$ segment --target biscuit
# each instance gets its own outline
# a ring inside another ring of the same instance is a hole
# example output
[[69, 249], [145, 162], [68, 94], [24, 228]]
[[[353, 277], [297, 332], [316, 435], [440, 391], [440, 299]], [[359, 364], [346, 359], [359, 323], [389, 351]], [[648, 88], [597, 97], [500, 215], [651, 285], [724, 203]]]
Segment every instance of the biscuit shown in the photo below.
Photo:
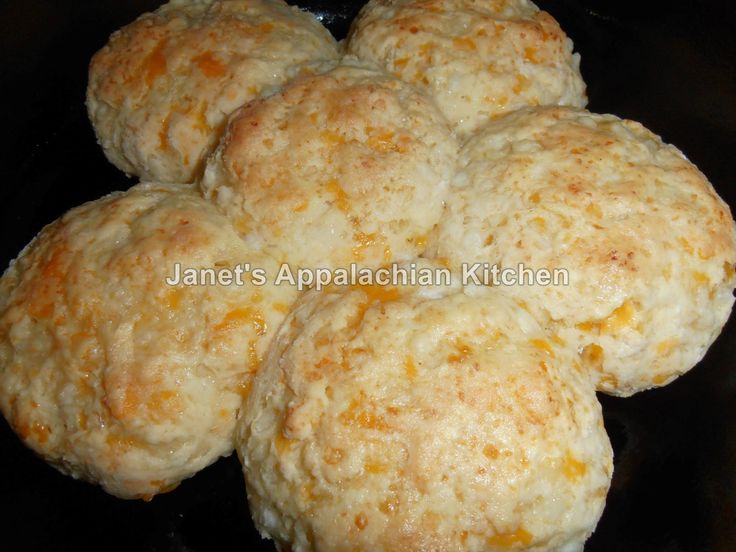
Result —
[[210, 158], [200, 185], [206, 197], [214, 201], [229, 217], [251, 247], [266, 251], [279, 261], [296, 267], [329, 268], [346, 267], [352, 263], [367, 267], [412, 259], [425, 249], [427, 235], [439, 219], [456, 160], [457, 146], [443, 117], [423, 94], [396, 78], [347, 58], [341, 66], [322, 74], [290, 82], [279, 94], [253, 102], [234, 114], [220, 145]]
[[523, 110], [497, 120], [464, 146], [448, 206], [430, 248], [435, 255], [446, 258], [451, 265], [480, 262], [515, 270], [522, 264], [529, 269], [567, 270], [568, 285], [527, 285], [511, 285], [507, 292], [523, 300], [552, 333], [578, 352], [602, 392], [625, 396], [668, 383], [697, 364], [726, 322], [734, 301], [736, 232], [729, 208], [719, 197], [704, 175], [677, 150], [637, 123], [575, 109], [547, 108]]
[[205, 156], [215, 147], [230, 113], [252, 99], [274, 92], [289, 78], [304, 71], [310, 72], [310, 63], [338, 58], [337, 45], [327, 30], [312, 16], [279, 0], [218, 1], [208, 0], [173, 0], [152, 13], [145, 14], [113, 34], [108, 43], [93, 58], [90, 65], [87, 98], [88, 112], [99, 142], [109, 160], [126, 173], [148, 180], [172, 182], [192, 182], [201, 172]]
[[533, 318], [515, 302], [495, 289], [343, 287], [305, 294], [281, 327], [241, 414], [236, 441], [245, 472], [250, 509], [261, 535], [274, 540], [278, 549], [289, 550], [563, 550], [581, 549], [602, 513], [612, 471], [612, 453], [593, 388], [576, 362], [546, 338]]
[[167, 285], [167, 278], [176, 278], [176, 262], [185, 268], [226, 269], [249, 261], [254, 267], [268, 266], [270, 261], [250, 252], [220, 213], [190, 189], [174, 185], [145, 184], [78, 207], [44, 229], [9, 267], [0, 280], [0, 408], [11, 426], [28, 446], [64, 473], [100, 484], [106, 491], [123, 498], [148, 497], [167, 490], [232, 450], [235, 418], [268, 342], [293, 301], [292, 288], [252, 285], [247, 272], [241, 285]]
[[579, 55], [572, 52], [572, 44], [553, 17], [526, 0], [370, 0], [352, 25], [347, 44], [347, 51], [363, 59], [373, 61], [399, 77], [426, 90], [434, 99], [461, 137], [468, 137], [491, 118], [522, 107], [540, 105], [567, 105], [581, 107], [586, 105], [585, 85], [579, 71]]

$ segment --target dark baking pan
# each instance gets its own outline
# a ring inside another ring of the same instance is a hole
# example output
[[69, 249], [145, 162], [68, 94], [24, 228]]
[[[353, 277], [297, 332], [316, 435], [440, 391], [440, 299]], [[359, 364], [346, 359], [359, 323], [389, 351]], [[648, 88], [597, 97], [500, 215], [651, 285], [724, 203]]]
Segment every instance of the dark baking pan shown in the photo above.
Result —
[[[1, 205], [2, 247], [0, 258], [3, 266], [46, 224], [71, 207], [133, 183], [103, 159], [85, 115], [84, 96], [88, 60], [115, 29], [158, 4], [151, 0], [3, 0], [0, 4], [0, 64], [3, 88]], [[736, 321], [734, 317], [698, 367], [666, 388], [646, 392], [629, 399], [602, 398], [607, 426], [615, 451], [615, 474], [604, 515], [586, 551], [736, 551]], [[680, 148], [701, 168], [733, 210], [736, 205], [736, 188], [733, 184], [736, 149], [736, 3], [727, 0], [649, 1], [562, 0], [537, 2], [558, 19], [582, 55], [582, 72], [589, 86], [590, 110], [636, 119]], [[260, 539], [250, 520], [237, 458], [225, 458], [173, 491], [150, 502], [116, 500], [95, 487], [60, 475], [26, 449], [4, 422], [0, 421], [0, 549], [50, 552], [56, 550], [204, 551], [273, 550], [271, 543]], [[330, 2], [304, 1], [340, 38], [362, 2]]]

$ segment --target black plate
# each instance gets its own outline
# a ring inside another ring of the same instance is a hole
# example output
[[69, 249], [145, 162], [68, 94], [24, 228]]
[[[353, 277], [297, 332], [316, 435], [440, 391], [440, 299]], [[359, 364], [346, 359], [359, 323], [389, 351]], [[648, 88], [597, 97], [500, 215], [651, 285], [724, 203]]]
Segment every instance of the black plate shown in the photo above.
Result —
[[[105, 160], [94, 139], [83, 105], [88, 60], [113, 30], [158, 5], [154, 0], [4, 0], [0, 5], [0, 61], [4, 97], [2, 125], [2, 247], [0, 261], [4, 266], [43, 226], [73, 206], [133, 184]], [[586, 551], [736, 551], [736, 322], [733, 318], [699, 367], [670, 386], [626, 399], [602, 398], [607, 426], [615, 449], [615, 474], [604, 515]], [[736, 6], [729, 0], [653, 1], [538, 1], [559, 20], [583, 56], [582, 72], [589, 85], [590, 109], [636, 119], [682, 149], [705, 173], [731, 207], [736, 206], [733, 169], [736, 150]], [[38, 459], [0, 421], [0, 547], [5, 550], [98, 550], [187, 551], [272, 550], [272, 544], [260, 540], [250, 521], [238, 461], [233, 457], [224, 459], [170, 493], [148, 503], [117, 500], [93, 486], [64, 477]], [[356, 2], [304, 1], [341, 38], [360, 3]]]

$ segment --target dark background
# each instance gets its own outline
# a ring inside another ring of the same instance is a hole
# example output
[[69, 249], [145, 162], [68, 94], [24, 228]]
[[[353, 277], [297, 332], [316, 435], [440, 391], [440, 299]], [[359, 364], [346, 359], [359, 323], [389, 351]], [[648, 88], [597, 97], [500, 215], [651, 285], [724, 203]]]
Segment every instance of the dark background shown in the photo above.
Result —
[[[0, 200], [2, 235], [0, 262], [3, 267], [43, 226], [73, 206], [134, 183], [106, 162], [92, 135], [83, 103], [88, 60], [112, 31], [158, 4], [151, 0], [0, 0], [0, 72], [3, 100], [0, 104]], [[733, 318], [699, 367], [666, 388], [623, 399], [602, 397], [607, 427], [615, 449], [615, 473], [604, 516], [585, 551], [736, 551], [736, 322]], [[736, 3], [729, 1], [538, 1], [558, 19], [582, 55], [582, 72], [589, 86], [590, 110], [636, 119], [682, 149], [703, 171], [733, 209], [736, 204], [733, 169], [736, 152]], [[0, 547], [4, 550], [53, 551], [113, 550], [150, 551], [272, 550], [270, 543], [261, 542], [249, 519], [240, 469], [236, 457], [222, 460], [173, 491], [150, 502], [116, 500], [97, 488], [60, 475], [28, 451], [0, 419]], [[324, 22], [341, 38], [361, 2], [304, 1], [301, 5], [324, 15]]]

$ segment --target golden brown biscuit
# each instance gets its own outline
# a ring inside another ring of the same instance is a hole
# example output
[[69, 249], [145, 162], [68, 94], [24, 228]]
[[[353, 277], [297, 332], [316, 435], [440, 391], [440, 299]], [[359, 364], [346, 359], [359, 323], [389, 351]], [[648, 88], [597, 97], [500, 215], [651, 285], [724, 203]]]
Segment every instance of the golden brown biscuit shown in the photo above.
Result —
[[727, 205], [721, 200], [703, 174], [677, 150], [635, 122], [561, 107], [521, 111], [497, 120], [464, 146], [457, 177], [432, 250], [453, 264], [484, 262], [517, 271], [521, 262], [529, 269], [562, 269], [568, 272], [568, 285], [527, 285], [511, 285], [507, 292], [526, 302], [540, 320], [580, 355], [601, 391], [624, 396], [651, 387], [664, 385], [696, 365], [725, 324], [734, 301], [736, 249], [736, 229]]
[[293, 289], [252, 285], [247, 272], [242, 285], [168, 285], [167, 278], [176, 278], [176, 263], [183, 273], [186, 268], [227, 269], [248, 261], [255, 267], [271, 264], [268, 260], [249, 251], [221, 214], [187, 187], [147, 184], [78, 207], [44, 229], [9, 267], [0, 281], [0, 405], [4, 416], [26, 444], [64, 473], [101, 484], [106, 491], [124, 498], [147, 497], [171, 488], [232, 449], [235, 417], [265, 348], [293, 298]]
[[553, 17], [527, 0], [370, 0], [353, 24], [347, 43], [347, 51], [363, 59], [373, 61], [405, 80], [421, 87], [430, 94], [461, 136], [468, 137], [491, 118], [522, 107], [540, 105], [567, 105], [581, 107], [586, 105], [585, 85], [579, 72], [579, 54], [572, 54], [572, 44]]
[[157, 181], [190, 182], [200, 173], [205, 156], [215, 147], [229, 114], [252, 99], [275, 91], [289, 78], [309, 69], [308, 63], [337, 58], [337, 46], [330, 34], [310, 15], [279, 0], [173, 0], [152, 13], [148, 13], [111, 35], [109, 43], [93, 57], [90, 67], [87, 100], [89, 116], [108, 159], [126, 173]]
[[612, 455], [593, 388], [578, 366], [543, 335], [537, 323], [517, 303], [491, 288], [343, 288], [307, 293], [281, 328], [239, 420], [237, 448], [244, 466], [251, 512], [262, 536], [274, 539], [278, 549], [337, 551], [406, 551], [580, 550], [602, 513], [612, 471]]
[[209, 160], [200, 188], [229, 216], [251, 247], [265, 250], [280, 261], [297, 267], [334, 268], [356, 264], [372, 267], [413, 258], [424, 250], [427, 235], [440, 217], [458, 149], [444, 119], [430, 101], [412, 87], [386, 74], [349, 59], [330, 72], [291, 82], [281, 93], [249, 104], [234, 115], [220, 145]]

